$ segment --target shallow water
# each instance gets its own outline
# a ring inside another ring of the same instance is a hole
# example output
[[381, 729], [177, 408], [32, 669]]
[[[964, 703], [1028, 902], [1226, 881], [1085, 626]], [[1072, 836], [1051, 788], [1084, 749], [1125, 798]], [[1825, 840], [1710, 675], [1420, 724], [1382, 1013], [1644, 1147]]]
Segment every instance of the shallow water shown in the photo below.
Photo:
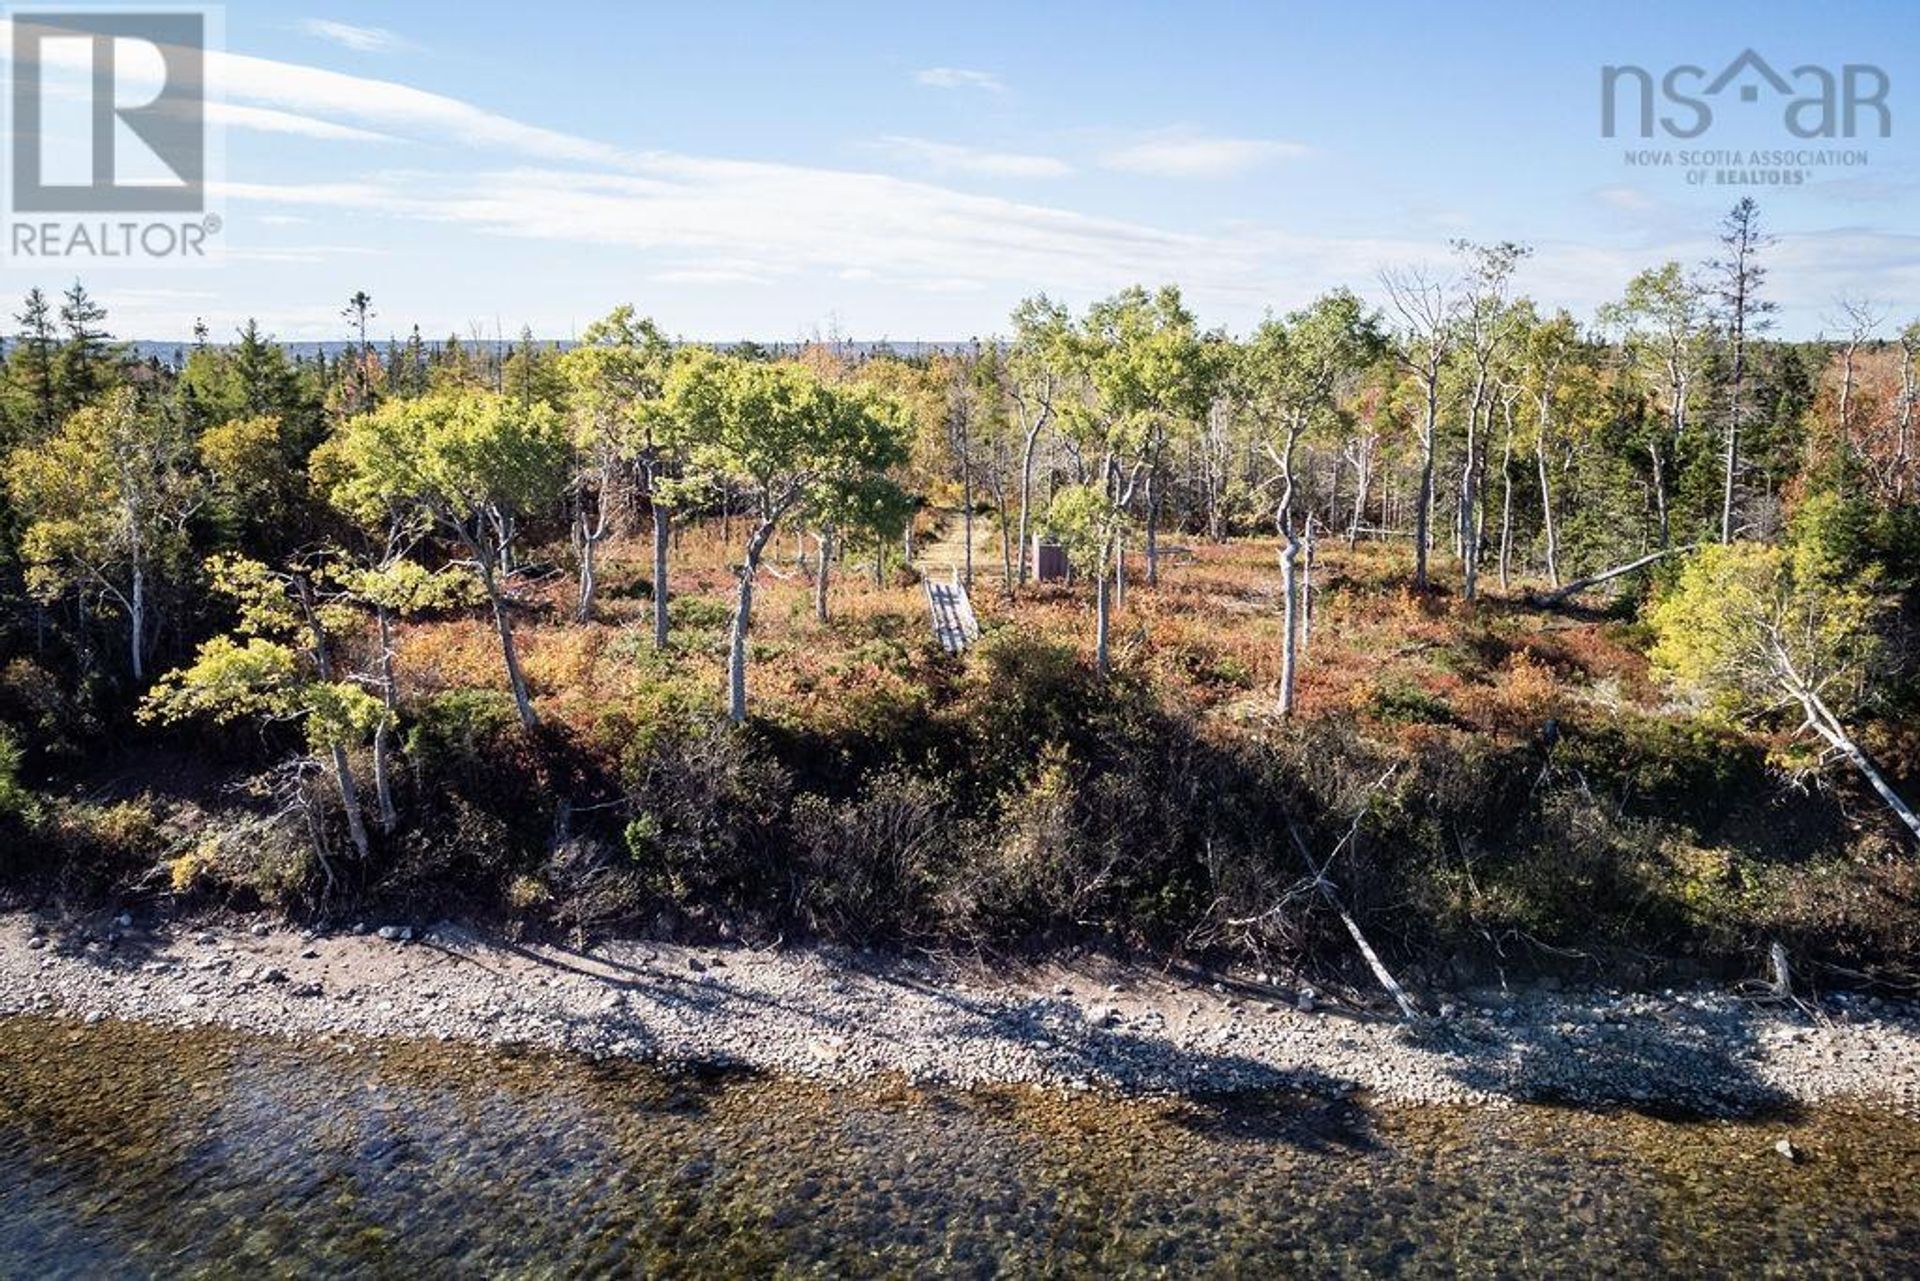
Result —
[[[1864, 1109], [1738, 1124], [1546, 1109], [1392, 1108], [1269, 1096], [1209, 1104], [1002, 1091], [926, 1091], [889, 1083], [833, 1088], [740, 1075], [678, 1076], [635, 1065], [404, 1042], [300, 1046], [225, 1032], [0, 1019], [0, 1276], [202, 1275], [953, 1274], [1241, 1274], [1710, 1275], [1912, 1274], [1920, 1262], [1920, 1122]], [[1807, 1154], [1795, 1165], [1772, 1150], [1784, 1134]]]

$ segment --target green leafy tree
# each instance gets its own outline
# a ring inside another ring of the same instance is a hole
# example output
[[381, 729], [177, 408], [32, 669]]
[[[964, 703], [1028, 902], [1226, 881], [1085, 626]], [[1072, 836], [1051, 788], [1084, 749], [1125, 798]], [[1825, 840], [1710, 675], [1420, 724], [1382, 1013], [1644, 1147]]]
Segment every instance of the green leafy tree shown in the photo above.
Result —
[[670, 483], [675, 461], [675, 432], [672, 417], [655, 411], [667, 373], [672, 349], [650, 319], [637, 317], [631, 305], [623, 305], [588, 327], [579, 344], [558, 358], [558, 373], [564, 380], [577, 461], [573, 487], [572, 541], [581, 566], [576, 617], [583, 622], [592, 616], [596, 589], [596, 550], [610, 534], [623, 479], [637, 472], [645, 488], [653, 523], [655, 643], [663, 648], [667, 640], [667, 554], [671, 530]]
[[1675, 494], [1683, 451], [1691, 444], [1689, 430], [1696, 389], [1704, 376], [1710, 351], [1711, 334], [1706, 294], [1700, 282], [1671, 260], [1660, 267], [1641, 272], [1630, 281], [1621, 300], [1601, 308], [1600, 322], [1618, 332], [1629, 379], [1637, 390], [1658, 404], [1662, 428], [1645, 435], [1660, 547], [1671, 546]]
[[1006, 399], [1011, 403], [1020, 435], [1019, 492], [1016, 542], [1019, 550], [1017, 583], [1024, 587], [1030, 574], [1029, 542], [1034, 464], [1041, 438], [1055, 419], [1058, 399], [1072, 381], [1073, 325], [1067, 308], [1041, 294], [1020, 301], [1012, 315], [1014, 334], [1008, 358], [1000, 365]]
[[192, 662], [161, 677], [142, 705], [142, 717], [158, 723], [200, 718], [223, 724], [241, 718], [300, 722], [312, 751], [326, 755], [356, 854], [363, 860], [370, 855], [370, 842], [349, 749], [364, 743], [390, 715], [382, 703], [354, 682], [338, 678], [331, 651], [334, 631], [351, 620], [336, 607], [322, 602], [310, 576], [301, 571], [275, 571], [263, 563], [243, 557], [217, 557], [206, 566], [213, 590], [233, 602], [240, 621], [235, 631], [202, 642]]
[[1817, 540], [1807, 539], [1792, 548], [1741, 542], [1707, 546], [1687, 562], [1672, 590], [1652, 610], [1650, 619], [1658, 638], [1652, 655], [1656, 665], [1674, 678], [1704, 690], [1721, 713], [1759, 717], [1790, 706], [1802, 716], [1800, 731], [1813, 733], [1860, 773], [1915, 838], [1920, 840], [1920, 818], [1891, 787], [1846, 728], [1843, 718], [1869, 704], [1896, 660], [1883, 635], [1888, 610], [1871, 573], [1849, 572], [1829, 561]]
[[456, 544], [463, 552], [488, 599], [516, 707], [523, 726], [531, 731], [538, 723], [515, 646], [507, 594], [518, 520], [553, 508], [566, 486], [570, 452], [565, 425], [559, 413], [543, 402], [521, 406], [502, 394], [468, 390], [436, 393], [411, 401], [392, 401], [349, 421], [321, 450], [315, 466], [334, 506], [365, 525], [377, 526], [398, 513], [410, 513]]
[[21, 544], [31, 590], [48, 601], [70, 593], [95, 594], [113, 603], [127, 620], [130, 669], [135, 683], [144, 683], [150, 650], [151, 597], [156, 578], [176, 570], [188, 549], [186, 524], [203, 500], [204, 480], [194, 466], [193, 443], [173, 416], [142, 402], [131, 388], [120, 388], [72, 415], [49, 439], [20, 447], [10, 456], [7, 470], [11, 498], [25, 525]]
[[557, 410], [564, 409], [568, 390], [568, 381], [559, 364], [559, 357], [551, 345], [540, 343], [534, 336], [530, 327], [523, 327], [520, 336], [501, 365], [501, 391], [523, 408], [544, 404]]
[[785, 517], [822, 493], [855, 486], [904, 460], [908, 436], [907, 416], [895, 402], [865, 386], [830, 387], [797, 365], [752, 363], [703, 351], [677, 364], [666, 385], [667, 410], [686, 432], [691, 467], [747, 495], [753, 515], [738, 574], [738, 594], [731, 632], [728, 677], [729, 716], [739, 724], [747, 715], [747, 649], [755, 581], [766, 546]]
[[[1209, 353], [1176, 287], [1165, 287], [1151, 294], [1137, 285], [1092, 305], [1073, 342], [1080, 393], [1061, 408], [1062, 425], [1079, 457], [1080, 486], [1090, 486], [1103, 498], [1100, 506], [1088, 506], [1083, 498], [1070, 501], [1077, 544], [1091, 537], [1100, 559], [1088, 566], [1095, 583], [1096, 667], [1103, 676], [1109, 669], [1112, 608], [1134, 493], [1173, 424], [1192, 421], [1204, 414], [1211, 397]], [[1058, 530], [1066, 529], [1066, 512], [1049, 509], [1049, 522]]]
[[1299, 569], [1302, 535], [1296, 504], [1296, 454], [1307, 433], [1339, 424], [1344, 395], [1380, 354], [1383, 343], [1373, 320], [1355, 294], [1342, 290], [1323, 296], [1310, 307], [1280, 319], [1269, 318], [1256, 331], [1243, 350], [1238, 375], [1245, 403], [1263, 436], [1261, 445], [1278, 469], [1279, 494], [1272, 517], [1281, 543], [1283, 614], [1282, 671], [1278, 710], [1283, 716], [1292, 714], [1301, 624]]
[[303, 524], [295, 516], [305, 496], [302, 476], [306, 453], [278, 415], [265, 414], [222, 421], [200, 433], [197, 443], [198, 458], [207, 475], [214, 521], [231, 542], [259, 550], [281, 550], [297, 541]]

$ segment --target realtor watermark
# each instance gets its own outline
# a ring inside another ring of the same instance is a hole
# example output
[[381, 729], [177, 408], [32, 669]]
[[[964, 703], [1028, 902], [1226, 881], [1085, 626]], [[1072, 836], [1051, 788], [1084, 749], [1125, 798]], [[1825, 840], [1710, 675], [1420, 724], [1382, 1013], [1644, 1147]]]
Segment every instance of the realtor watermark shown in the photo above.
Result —
[[[1750, 47], [1716, 70], [1688, 63], [1658, 70], [1631, 64], [1605, 65], [1599, 70], [1601, 137], [1637, 141], [1623, 150], [1623, 164], [1630, 169], [1677, 171], [1693, 186], [1798, 187], [1822, 175], [1867, 167], [1871, 158], [1866, 141], [1890, 138], [1893, 128], [1892, 81], [1885, 69], [1875, 64], [1799, 65], [1784, 73]], [[1773, 139], [1777, 145], [1699, 146], [1715, 130]]]
[[226, 223], [214, 200], [221, 142], [209, 113], [207, 57], [219, 28], [219, 10], [207, 8], [53, 5], [13, 8], [5, 14], [10, 42], [6, 224], [0, 254], [8, 266], [56, 266], [64, 270], [101, 266], [194, 266], [217, 261]]

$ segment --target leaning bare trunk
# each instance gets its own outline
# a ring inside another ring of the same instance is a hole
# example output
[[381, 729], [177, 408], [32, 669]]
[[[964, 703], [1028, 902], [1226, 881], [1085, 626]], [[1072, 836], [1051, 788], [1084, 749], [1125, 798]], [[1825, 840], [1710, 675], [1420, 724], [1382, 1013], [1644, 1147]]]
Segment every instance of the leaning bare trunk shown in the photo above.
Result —
[[357, 855], [364, 861], [370, 857], [370, 844], [356, 783], [349, 757], [343, 745], [335, 744], [331, 750], [333, 768], [339, 793], [347, 819], [350, 837]]
[[973, 556], [974, 540], [973, 535], [974, 503], [971, 471], [969, 469], [963, 478], [963, 500], [965, 505], [963, 512], [963, 566], [962, 585], [970, 594], [973, 588]]
[[1503, 489], [1498, 566], [1498, 572], [1502, 593], [1510, 589], [1510, 561], [1512, 544], [1513, 480], [1511, 468], [1512, 442], [1512, 426], [1509, 418], [1507, 436], [1503, 447], [1502, 468]]
[[1557, 528], [1555, 518], [1546, 449], [1543, 445], [1537, 452], [1537, 466], [1540, 489], [1546, 563], [1550, 584], [1557, 589], [1561, 585], [1558, 564]]
[[767, 519], [758, 527], [748, 543], [745, 560], [738, 571], [739, 586], [735, 612], [731, 627], [728, 672], [729, 714], [734, 724], [744, 724], [747, 714], [747, 644], [750, 627], [755, 579], [763, 551], [775, 528], [773, 521]]
[[1890, 786], [1861, 748], [1856, 744], [1833, 713], [1815, 693], [1807, 692], [1800, 697], [1811, 727], [1834, 748], [1841, 752], [1914, 836], [1920, 841], [1920, 818]]
[[491, 605], [493, 617], [519, 718], [524, 729], [530, 732], [538, 728], [538, 719], [532, 705], [527, 684], [521, 668], [513, 635], [507, 602], [491, 566], [487, 564], [482, 571], [482, 580]]
[[1476, 596], [1479, 559], [1479, 548], [1477, 532], [1478, 494], [1481, 388], [1476, 384], [1469, 406], [1464, 455], [1458, 493], [1457, 532], [1458, 549], [1462, 559], [1464, 597], [1471, 602]]
[[596, 592], [596, 550], [599, 539], [593, 530], [587, 526], [583, 514], [576, 538], [580, 564], [576, 621], [585, 623], [592, 618]]
[[1427, 404], [1421, 440], [1421, 467], [1415, 519], [1416, 528], [1414, 537], [1416, 558], [1414, 584], [1416, 590], [1423, 592], [1428, 589], [1428, 553], [1434, 494], [1434, 459], [1437, 422], [1437, 390], [1430, 386], [1427, 395]]
[[1725, 440], [1721, 541], [1724, 545], [1732, 542], [1734, 529], [1736, 479], [1739, 465], [1739, 433], [1744, 375], [1744, 335], [1740, 328], [1740, 317], [1736, 315], [1728, 421]]
[[397, 824], [397, 811], [393, 797], [391, 785], [390, 739], [391, 729], [389, 720], [384, 716], [375, 729], [373, 746], [376, 795], [381, 831], [391, 834]]
[[1669, 506], [1666, 485], [1664, 462], [1657, 441], [1649, 441], [1647, 445], [1649, 460], [1651, 489], [1655, 507], [1657, 537], [1660, 547], [1668, 545], [1671, 536]]
[[1459, 494], [1458, 525], [1463, 574], [1463, 595], [1468, 602], [1477, 598], [1477, 591], [1482, 521], [1479, 488], [1480, 444], [1478, 391], [1474, 403], [1470, 405], [1465, 457]]
[[1541, 605], [1556, 605], [1592, 587], [1646, 567], [1670, 555], [1695, 550], [1696, 543], [1679, 547], [1657, 550], [1620, 565], [1535, 596], [1534, 603]]
[[1368, 500], [1372, 473], [1371, 439], [1363, 438], [1359, 446], [1360, 451], [1355, 463], [1356, 475], [1356, 490], [1346, 540], [1349, 551], [1356, 547]]

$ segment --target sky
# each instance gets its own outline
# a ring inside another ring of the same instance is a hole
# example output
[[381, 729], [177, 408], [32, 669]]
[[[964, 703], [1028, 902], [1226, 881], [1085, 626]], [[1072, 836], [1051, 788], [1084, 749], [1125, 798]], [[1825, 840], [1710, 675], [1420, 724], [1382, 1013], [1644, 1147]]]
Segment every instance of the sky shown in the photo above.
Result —
[[[80, 272], [122, 337], [180, 339], [202, 317], [218, 337], [253, 317], [282, 340], [343, 338], [345, 297], [362, 288], [374, 297], [374, 333], [570, 335], [624, 301], [683, 338], [959, 340], [1002, 333], [1016, 301], [1040, 290], [1078, 306], [1132, 283], [1179, 283], [1204, 324], [1239, 331], [1340, 284], [1378, 300], [1381, 271], [1419, 264], [1444, 277], [1453, 238], [1530, 244], [1519, 287], [1586, 320], [1640, 268], [1707, 258], [1719, 218], [1744, 194], [1760, 202], [1782, 334], [1830, 331], [1842, 296], [1864, 297], [1900, 321], [1920, 314], [1920, 40], [1910, 3], [1571, 4], [1277, 3], [661, 4], [312, 4], [249, 0], [226, 6], [208, 71], [225, 170], [215, 189], [225, 247], [218, 264]], [[1601, 137], [1601, 67], [1695, 65], [1716, 74], [1749, 46], [1779, 70], [1871, 63], [1888, 76], [1891, 137], [1800, 141], [1785, 131], [1777, 98], [1715, 101], [1714, 127], [1694, 140]], [[1803, 166], [1797, 185], [1720, 185], [1679, 153], [1760, 148], [1865, 152], [1863, 164]], [[75, 272], [13, 262], [0, 269], [0, 291], [65, 287]]]

